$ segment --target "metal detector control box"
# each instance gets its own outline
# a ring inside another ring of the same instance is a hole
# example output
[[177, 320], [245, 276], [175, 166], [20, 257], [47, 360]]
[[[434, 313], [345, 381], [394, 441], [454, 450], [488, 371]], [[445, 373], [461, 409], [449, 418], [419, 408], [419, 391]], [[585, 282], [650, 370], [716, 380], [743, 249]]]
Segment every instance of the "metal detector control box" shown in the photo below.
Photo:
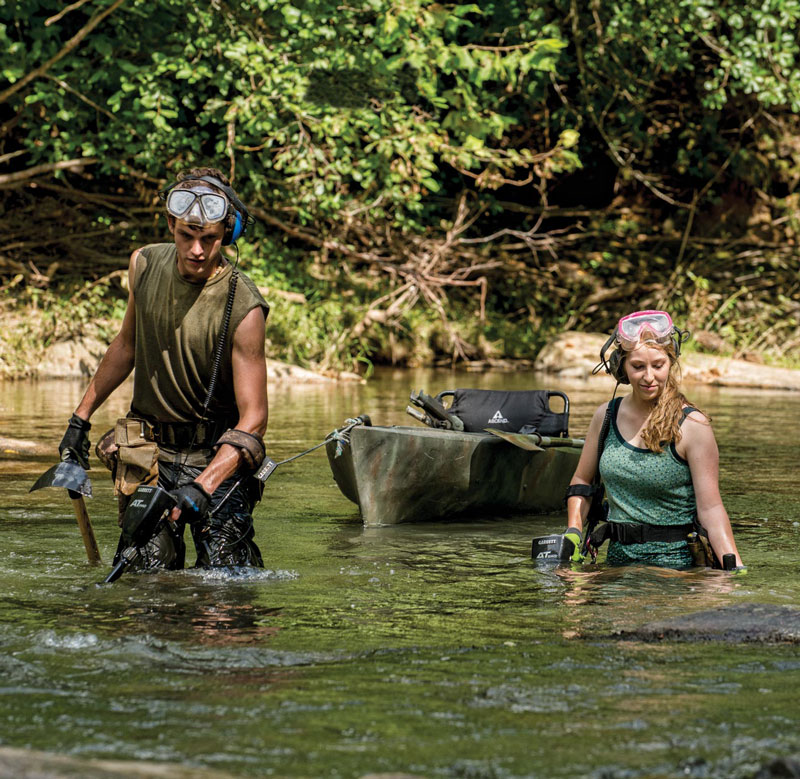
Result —
[[127, 545], [139, 546], [148, 542], [154, 535], [158, 524], [164, 517], [165, 513], [172, 509], [176, 504], [176, 500], [169, 492], [158, 486], [139, 485], [133, 494], [124, 514], [122, 526], [123, 535]]
[[532, 542], [531, 555], [534, 562], [541, 563], [557, 563], [569, 561], [575, 549], [573, 542], [566, 538], [561, 534], [553, 534], [545, 536], [533, 538]]
[[259, 481], [263, 483], [268, 479], [277, 466], [278, 464], [268, 456], [265, 457], [258, 469], [254, 474], [254, 477]]

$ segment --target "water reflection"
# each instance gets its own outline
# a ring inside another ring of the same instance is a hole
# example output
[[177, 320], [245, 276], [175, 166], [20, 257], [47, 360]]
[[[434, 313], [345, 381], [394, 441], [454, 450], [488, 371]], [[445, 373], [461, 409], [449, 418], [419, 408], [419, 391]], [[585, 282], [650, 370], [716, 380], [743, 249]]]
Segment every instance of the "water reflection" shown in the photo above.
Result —
[[730, 602], [730, 595], [738, 591], [745, 591], [743, 579], [727, 572], [707, 569], [695, 569], [684, 571], [645, 566], [612, 567], [601, 564], [591, 567], [573, 568], [562, 566], [555, 569], [553, 573], [564, 585], [563, 598], [566, 625], [561, 634], [566, 638], [584, 638], [630, 630], [670, 615], [725, 606]]
[[[688, 753], [663, 735], [694, 733], [707, 763], [693, 775], [743, 776], [765, 756], [800, 749], [794, 721], [800, 680], [795, 647], [618, 643], [614, 632], [687, 613], [749, 602], [800, 603], [800, 511], [796, 499], [796, 442], [800, 436], [800, 397], [690, 387], [688, 395], [713, 416], [721, 451], [721, 489], [750, 572], [743, 578], [720, 572], [586, 566], [581, 569], [537, 569], [530, 557], [530, 538], [562, 530], [565, 516], [487, 516], [429, 524], [363, 529], [356, 508], [339, 493], [321, 450], [277, 470], [255, 515], [256, 535], [269, 569], [246, 576], [194, 571], [124, 576], [112, 586], [98, 586], [107, 570], [88, 567], [68, 499], [56, 490], [26, 491], [50, 462], [5, 459], [0, 470], [0, 670], [7, 676], [0, 692], [0, 729], [5, 744], [95, 756], [174, 760], [249, 776], [360, 775], [406, 769], [425, 776], [522, 776], [539, 775], [670, 776]], [[432, 392], [459, 387], [566, 389], [571, 398], [571, 433], [582, 434], [596, 405], [611, 394], [607, 385], [575, 385], [522, 374], [469, 374], [446, 371], [387, 371], [365, 386], [271, 388], [270, 455], [279, 461], [319, 442], [346, 418], [365, 411], [378, 424], [410, 424], [404, 410], [411, 388]], [[4, 434], [50, 443], [53, 453], [83, 384], [66, 382], [1, 386]], [[110, 561], [118, 536], [110, 484], [98, 467], [91, 472], [96, 495], [88, 504], [104, 559]], [[96, 430], [104, 431], [127, 406], [126, 389], [98, 414]], [[615, 750], [575, 751], [572, 735], [578, 720], [593, 744], [615, 743]]]
[[[207, 646], [255, 645], [267, 643], [281, 628], [275, 624], [275, 618], [281, 614], [282, 608], [265, 606], [260, 603], [257, 589], [240, 586], [224, 586], [195, 590], [189, 598], [175, 592], [180, 597], [169, 601], [157, 600], [146, 602], [139, 601], [127, 607], [120, 616], [126, 621], [126, 631], [142, 632], [160, 639], [189, 641]], [[173, 582], [161, 581], [160, 586], [176, 590]]]

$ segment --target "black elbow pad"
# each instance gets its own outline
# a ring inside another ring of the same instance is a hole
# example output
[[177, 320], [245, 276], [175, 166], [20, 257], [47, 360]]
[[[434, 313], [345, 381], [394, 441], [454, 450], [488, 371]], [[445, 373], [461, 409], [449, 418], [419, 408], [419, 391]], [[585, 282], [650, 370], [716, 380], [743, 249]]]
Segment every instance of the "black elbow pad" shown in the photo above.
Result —
[[564, 502], [566, 503], [570, 497], [575, 496], [590, 498], [595, 494], [596, 489], [593, 485], [575, 484], [568, 487], [565, 493]]

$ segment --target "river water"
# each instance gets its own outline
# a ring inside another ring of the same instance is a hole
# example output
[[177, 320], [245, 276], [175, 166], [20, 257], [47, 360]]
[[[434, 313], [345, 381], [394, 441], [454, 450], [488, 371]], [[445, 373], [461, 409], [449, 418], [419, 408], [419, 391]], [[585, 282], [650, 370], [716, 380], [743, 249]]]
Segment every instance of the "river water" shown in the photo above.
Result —
[[[53, 458], [0, 460], [0, 747], [40, 750], [87, 760], [157, 761], [238, 776], [358, 776], [394, 772], [430, 777], [749, 777], [774, 759], [800, 754], [800, 654], [796, 645], [620, 641], [612, 633], [665, 617], [741, 603], [799, 604], [800, 511], [796, 497], [800, 404], [798, 395], [688, 386], [690, 399], [713, 416], [721, 451], [721, 487], [748, 575], [597, 566], [572, 571], [536, 569], [530, 559], [530, 539], [562, 528], [565, 516], [480, 517], [472, 520], [367, 529], [333, 482], [323, 449], [279, 468], [268, 482], [254, 522], [267, 569], [247, 575], [192, 571], [124, 576], [114, 585], [101, 585], [118, 539], [110, 482], [93, 459], [94, 498], [87, 501], [105, 565], [89, 567], [64, 490], [27, 491]], [[310, 447], [350, 416], [369, 412], [375, 424], [416, 424], [403, 414], [409, 391], [475, 386], [517, 389], [544, 386], [536, 376], [385, 370], [365, 385], [273, 387], [267, 451], [278, 461]], [[79, 381], [0, 384], [1, 434], [56, 445], [84, 386]], [[549, 383], [572, 398], [571, 434], [583, 435], [593, 410], [607, 395], [607, 385]], [[124, 386], [95, 417], [92, 441], [127, 410], [129, 386]]]

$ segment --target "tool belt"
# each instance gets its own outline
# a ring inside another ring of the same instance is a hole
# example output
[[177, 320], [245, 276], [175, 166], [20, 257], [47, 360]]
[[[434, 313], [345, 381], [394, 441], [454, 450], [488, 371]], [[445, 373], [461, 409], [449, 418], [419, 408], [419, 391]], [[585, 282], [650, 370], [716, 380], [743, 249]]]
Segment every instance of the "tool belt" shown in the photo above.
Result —
[[652, 542], [673, 543], [687, 540], [687, 535], [694, 531], [695, 527], [693, 523], [681, 525], [666, 525], [638, 524], [614, 522], [606, 522], [598, 527], [590, 536], [590, 542], [593, 547], [598, 548], [607, 540], [614, 541], [623, 545], [640, 544]]
[[111, 471], [116, 495], [130, 496], [140, 484], [157, 484], [159, 445], [177, 449], [192, 447], [201, 448], [211, 448], [229, 425], [226, 421], [187, 423], [154, 422], [136, 417], [126, 417], [117, 420], [115, 427], [103, 436], [97, 444], [96, 453], [106, 467]]
[[228, 420], [203, 421], [183, 423], [175, 423], [137, 419], [131, 420], [141, 424], [143, 437], [147, 440], [166, 447], [181, 449], [190, 447], [201, 448], [211, 448], [219, 438], [231, 425]]

